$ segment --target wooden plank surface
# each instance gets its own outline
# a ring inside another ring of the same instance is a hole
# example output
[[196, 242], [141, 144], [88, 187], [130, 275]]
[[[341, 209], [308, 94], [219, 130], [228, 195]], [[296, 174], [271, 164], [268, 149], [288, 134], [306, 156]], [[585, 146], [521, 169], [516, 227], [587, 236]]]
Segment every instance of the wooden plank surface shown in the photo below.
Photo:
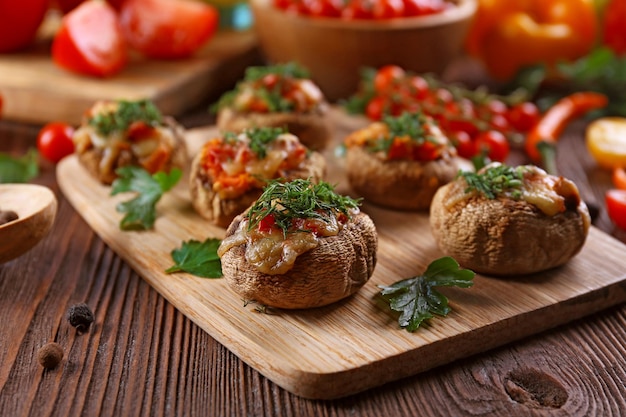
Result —
[[246, 67], [259, 60], [256, 37], [252, 31], [232, 32], [219, 32], [199, 51], [191, 58], [180, 60], [146, 60], [134, 55], [122, 72], [110, 78], [102, 79], [77, 75], [58, 68], [53, 62], [49, 54], [50, 40], [43, 40], [28, 50], [13, 54], [0, 55], [0, 93], [4, 98], [3, 119], [34, 123], [43, 123], [54, 120], [78, 124], [82, 115], [97, 99], [134, 99], [147, 98], [153, 100], [164, 113], [176, 116], [198, 105], [209, 97], [215, 98], [242, 77]]
[[[182, 182], [159, 203], [159, 215], [153, 232], [121, 232], [117, 226], [121, 217], [114, 205], [130, 196], [109, 197], [110, 188], [98, 184], [86, 175], [74, 157], [69, 157], [57, 167], [57, 179], [65, 196], [96, 232], [148, 282], [179, 310], [244, 361], [274, 382], [297, 395], [309, 398], [333, 398], [345, 396], [472, 355], [579, 318], [626, 300], [626, 290], [622, 283], [626, 275], [626, 246], [596, 228], [592, 228], [587, 242], [581, 253], [563, 267], [535, 276], [508, 280], [477, 276], [474, 287], [465, 290], [450, 288], [443, 291], [451, 300], [452, 313], [444, 319], [437, 318], [413, 334], [399, 329], [394, 318], [377, 300], [378, 284], [388, 284], [422, 272], [430, 261], [442, 255], [430, 235], [427, 215], [418, 213], [401, 213], [366, 205], [362, 208], [373, 218], [379, 233], [379, 260], [373, 278], [352, 298], [328, 307], [306, 311], [257, 313], [228, 288], [224, 280], [201, 279], [185, 274], [167, 275], [162, 272], [173, 263], [168, 254], [186, 240], [223, 236], [224, 230], [208, 225], [191, 209], [186, 182]], [[337, 184], [340, 192], [350, 192], [338, 159], [331, 148], [326, 153], [331, 167], [328, 180]], [[208, 127], [188, 131], [188, 145], [193, 153], [215, 129]], [[354, 126], [353, 120], [334, 113], [337, 142]]]

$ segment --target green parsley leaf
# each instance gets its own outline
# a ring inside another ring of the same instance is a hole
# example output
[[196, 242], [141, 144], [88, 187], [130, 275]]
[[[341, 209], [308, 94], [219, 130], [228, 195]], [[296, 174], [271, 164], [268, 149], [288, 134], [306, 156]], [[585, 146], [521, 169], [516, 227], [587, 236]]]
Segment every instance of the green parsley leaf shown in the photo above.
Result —
[[169, 174], [162, 172], [158, 172], [151, 176], [145, 169], [131, 166], [127, 166], [115, 170], [119, 177], [113, 182], [112, 187], [111, 196], [123, 192], [133, 191], [139, 193], [136, 197], [130, 200], [117, 205], [116, 210], [122, 213], [126, 213], [120, 223], [121, 230], [146, 230], [153, 227], [156, 217], [156, 205], [164, 193], [168, 191], [180, 180], [182, 173], [180, 169], [174, 168]]
[[310, 73], [307, 69], [295, 62], [288, 62], [274, 65], [262, 66], [252, 66], [247, 68], [245, 72], [244, 80], [249, 81], [254, 81], [259, 80], [268, 75], [278, 75], [282, 77], [286, 77], [300, 79], [306, 79], [310, 77]]
[[424, 320], [432, 319], [434, 314], [445, 316], [451, 311], [446, 297], [434, 288], [441, 286], [456, 286], [462, 288], [467, 288], [473, 285], [474, 272], [467, 269], [460, 269], [459, 265], [452, 257], [443, 257], [432, 262], [423, 275], [399, 281], [390, 286], [380, 286], [382, 296], [389, 304], [392, 310], [400, 313], [398, 320], [400, 326], [410, 332], [416, 331]]
[[156, 106], [150, 100], [142, 100], [134, 101], [120, 100], [115, 112], [97, 114], [89, 120], [89, 124], [93, 126], [98, 131], [104, 135], [109, 135], [114, 132], [122, 132], [128, 129], [131, 124], [135, 122], [143, 122], [149, 125], [155, 126], [161, 123], [162, 115]]
[[221, 242], [219, 239], [209, 238], [203, 242], [192, 240], [183, 243], [182, 247], [172, 251], [171, 255], [175, 263], [172, 267], [166, 269], [165, 273], [186, 272], [204, 278], [218, 278], [222, 277], [221, 262], [219, 257], [217, 251]]
[[27, 183], [39, 174], [38, 153], [33, 147], [25, 155], [16, 158], [4, 153], [0, 153], [0, 183]]

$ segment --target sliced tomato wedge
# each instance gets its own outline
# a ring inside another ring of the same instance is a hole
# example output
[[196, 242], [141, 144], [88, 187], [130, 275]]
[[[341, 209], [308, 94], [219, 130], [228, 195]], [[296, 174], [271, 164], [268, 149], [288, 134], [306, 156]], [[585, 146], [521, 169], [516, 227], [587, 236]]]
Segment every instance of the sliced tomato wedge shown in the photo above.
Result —
[[128, 59], [127, 48], [119, 25], [116, 11], [107, 2], [93, 1], [86, 1], [64, 16], [61, 26], [54, 38], [52, 46], [52, 58], [57, 65], [67, 70], [81, 74], [102, 77], [107, 77], [117, 73], [126, 65]]
[[188, 57], [194, 53], [212, 37], [218, 25], [218, 12], [214, 7], [206, 3], [190, 0], [128, 0], [122, 6], [120, 12], [120, 21], [124, 35], [130, 46], [149, 58], [162, 59], [176, 59]]
[[613, 189], [606, 191], [605, 198], [606, 206], [609, 217], [614, 224], [621, 229], [626, 230], [626, 190]]

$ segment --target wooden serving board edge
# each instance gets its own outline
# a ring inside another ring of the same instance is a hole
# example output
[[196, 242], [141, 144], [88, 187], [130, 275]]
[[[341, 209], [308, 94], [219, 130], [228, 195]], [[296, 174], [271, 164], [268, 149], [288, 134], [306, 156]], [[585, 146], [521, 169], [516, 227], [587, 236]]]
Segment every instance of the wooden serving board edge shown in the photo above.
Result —
[[[88, 180], [74, 155], [59, 163], [57, 175], [61, 189], [70, 202], [105, 242], [166, 299], [195, 323], [249, 365], [280, 386], [297, 395], [308, 398], [329, 399], [347, 396], [392, 381], [419, 373], [511, 342], [549, 329], [626, 301], [625, 269], [626, 246], [610, 236], [593, 227], [582, 253], [572, 260], [565, 273], [595, 265], [594, 259], [601, 259], [600, 265], [613, 262], [618, 266], [609, 271], [608, 277], [600, 277], [597, 283], [591, 282], [588, 289], [576, 295], [566, 294], [562, 300], [537, 302], [538, 307], [472, 328], [463, 329], [454, 334], [426, 343], [419, 342], [403, 351], [399, 350], [387, 356], [354, 360], [347, 365], [327, 370], [311, 369], [304, 365], [300, 366], [271, 347], [264, 346], [254, 333], [245, 331], [246, 323], [250, 317], [250, 325], [272, 326], [277, 317], [254, 314], [248, 317], [234, 293], [230, 293], [230, 300], [220, 307], [210, 300], [199, 300], [192, 291], [181, 296], [180, 288], [193, 288], [199, 280], [186, 274], [165, 277], [161, 269], [154, 269], [152, 264], [136, 254], [133, 242], [115, 227], [103, 227], [102, 220], [116, 226], [121, 216], [114, 211], [115, 199], [111, 198], [104, 211], [81, 191], [79, 187], [96, 188], [100, 195], [107, 192], [107, 188]], [[295, 320], [315, 318], [346, 308], [360, 302], [371, 302], [376, 290], [369, 283], [353, 299], [314, 313], [294, 313]], [[460, 325], [462, 320], [454, 323], [472, 310], [471, 301], [467, 307], [463, 303], [468, 300], [461, 291], [446, 289], [451, 295], [453, 310], [450, 316], [432, 326], [435, 332], [440, 323]], [[389, 339], [404, 338], [420, 340], [420, 334], [410, 334], [388, 325]], [[494, 285], [506, 287], [504, 283], [477, 276], [475, 287]], [[221, 237], [223, 230], [204, 225], [204, 230], [196, 233]], [[176, 238], [171, 241], [172, 249], [180, 244], [180, 239]], [[293, 320], [288, 314], [282, 314], [278, 319]], [[563, 273], [557, 271], [548, 275], [557, 277]], [[306, 331], [315, 333], [317, 329], [304, 327]], [[430, 333], [430, 329], [425, 325], [424, 333]], [[326, 345], [320, 341], [320, 350]], [[230, 308], [241, 309], [232, 313]], [[180, 208], [180, 201], [173, 205]], [[521, 280], [521, 286], [528, 283]], [[182, 196], [184, 189], [178, 191]]]

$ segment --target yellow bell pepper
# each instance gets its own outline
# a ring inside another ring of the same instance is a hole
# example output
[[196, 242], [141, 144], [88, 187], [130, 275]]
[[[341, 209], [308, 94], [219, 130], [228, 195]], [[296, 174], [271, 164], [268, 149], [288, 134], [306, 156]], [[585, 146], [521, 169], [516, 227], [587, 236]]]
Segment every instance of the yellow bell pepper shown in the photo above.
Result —
[[587, 54], [595, 44], [598, 30], [596, 11], [592, 0], [479, 0], [479, 7], [466, 42], [466, 50], [483, 62], [490, 75], [499, 80], [509, 80], [524, 66], [542, 63], [551, 66], [561, 61], [574, 60]]

